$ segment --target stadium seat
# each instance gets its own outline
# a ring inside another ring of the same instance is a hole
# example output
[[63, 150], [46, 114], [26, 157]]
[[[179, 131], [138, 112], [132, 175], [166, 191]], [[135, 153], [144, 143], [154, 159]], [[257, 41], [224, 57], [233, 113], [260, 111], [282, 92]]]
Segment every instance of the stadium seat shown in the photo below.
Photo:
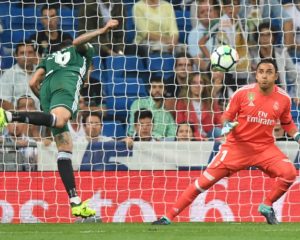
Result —
[[135, 29], [134, 18], [132, 14], [133, 14], [132, 12], [133, 4], [126, 4], [126, 12], [127, 14], [125, 20], [125, 43], [133, 43], [135, 36], [136, 31]]
[[175, 60], [173, 56], [174, 55], [166, 54], [162, 55], [162, 56], [158, 54], [151, 54], [149, 58], [149, 70], [156, 75], [161, 76], [163, 75], [163, 78], [166, 79], [170, 77], [174, 74], [174, 68]]
[[74, 10], [66, 7], [62, 7], [59, 12], [58, 15], [60, 16], [61, 22], [61, 27], [63, 31], [76, 31], [78, 28], [78, 17], [77, 11]]
[[124, 123], [122, 123], [119, 121], [104, 121], [103, 124], [102, 135], [109, 137], [120, 138], [125, 137], [126, 135], [126, 130], [125, 132], [126, 127]]
[[138, 78], [133, 78], [127, 77], [129, 78], [114, 78], [112, 83], [107, 84], [107, 90], [106, 95], [109, 96], [137, 96], [141, 97], [149, 95], [147, 93], [146, 87], [142, 80]]
[[123, 121], [124, 121], [128, 118], [129, 114], [129, 110], [133, 101], [137, 99], [138, 98], [136, 96], [132, 97], [116, 96], [109, 96], [105, 98], [107, 110], [107, 115]]
[[297, 125], [299, 128], [300, 124], [300, 114], [299, 116], [300, 109], [296, 104], [292, 102], [291, 109], [291, 111], [292, 117], [294, 121]]
[[98, 80], [100, 81], [98, 82], [105, 82], [106, 77], [105, 74], [106, 73], [104, 68], [103, 65], [103, 61], [101, 57], [97, 56], [93, 57], [93, 63], [94, 69], [91, 74], [92, 77]]
[[179, 42], [182, 43], [187, 43], [187, 39], [188, 35], [192, 28], [190, 18], [190, 12], [186, 10], [175, 10], [175, 12], [176, 20], [179, 32]]
[[136, 56], [132, 55], [128, 56], [122, 56], [124, 55], [120, 56], [107, 57], [105, 61], [106, 62], [106, 66], [107, 72], [109, 78], [112, 79], [116, 77], [132, 77], [137, 76], [141, 73], [147, 71], [147, 70], [143, 63], [141, 59]]

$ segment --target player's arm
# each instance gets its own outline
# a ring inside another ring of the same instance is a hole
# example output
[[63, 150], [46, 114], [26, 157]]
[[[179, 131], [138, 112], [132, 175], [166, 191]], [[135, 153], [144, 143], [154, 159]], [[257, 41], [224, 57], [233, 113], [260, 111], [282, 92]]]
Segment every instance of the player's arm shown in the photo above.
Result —
[[29, 85], [34, 94], [39, 98], [39, 95], [40, 85], [44, 79], [45, 77], [45, 72], [46, 72], [44, 68], [38, 68], [37, 70], [32, 77], [29, 83]]
[[289, 136], [294, 138], [296, 142], [297, 141], [300, 145], [300, 133], [298, 129], [293, 120], [290, 109], [291, 109], [291, 102], [289, 101], [288, 105], [283, 109], [285, 109], [283, 113], [281, 115], [280, 119], [281, 125], [282, 127]]
[[117, 20], [112, 19], [110, 20], [109, 20], [105, 26], [105, 27], [98, 29], [94, 31], [85, 33], [81, 35], [73, 40], [73, 44], [77, 49], [78, 52], [85, 52], [87, 47], [86, 48], [85, 43], [87, 43], [93, 39], [94, 38], [102, 34], [107, 32], [112, 29], [118, 26], [118, 24], [119, 24]]
[[222, 135], [225, 135], [232, 131], [236, 126], [237, 128], [238, 123], [239, 122], [235, 121], [237, 116], [240, 109], [240, 100], [241, 96], [240, 92], [236, 92], [232, 97], [229, 102], [227, 107], [221, 118], [221, 121], [223, 126], [221, 132]]

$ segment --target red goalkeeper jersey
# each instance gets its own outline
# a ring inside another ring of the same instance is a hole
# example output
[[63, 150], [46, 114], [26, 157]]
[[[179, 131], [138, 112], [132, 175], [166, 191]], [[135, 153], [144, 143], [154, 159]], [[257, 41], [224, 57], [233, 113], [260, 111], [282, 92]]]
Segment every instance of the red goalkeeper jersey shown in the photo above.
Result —
[[290, 110], [291, 106], [291, 100], [287, 93], [279, 87], [275, 86], [273, 92], [268, 95], [263, 95], [259, 90], [258, 84], [250, 84], [252, 85], [247, 85], [236, 91], [233, 95], [223, 115], [223, 119], [229, 119], [229, 121], [238, 121], [239, 125], [234, 130], [228, 134], [226, 141], [228, 143], [246, 142], [253, 144], [258, 147], [262, 147], [269, 143], [274, 143], [273, 131], [274, 125], [280, 122], [283, 128], [287, 131], [296, 127], [292, 118]]

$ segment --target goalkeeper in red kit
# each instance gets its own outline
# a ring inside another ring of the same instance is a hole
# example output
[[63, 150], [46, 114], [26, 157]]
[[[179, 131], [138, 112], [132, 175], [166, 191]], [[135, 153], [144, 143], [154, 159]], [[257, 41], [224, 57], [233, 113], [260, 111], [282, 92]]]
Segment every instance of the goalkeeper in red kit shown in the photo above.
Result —
[[165, 215], [152, 223], [155, 225], [168, 225], [183, 210], [195, 200], [197, 196], [211, 187], [222, 178], [227, 177], [240, 170], [253, 166], [258, 168], [275, 180], [271, 190], [260, 205], [258, 211], [265, 217], [268, 224], [278, 224], [272, 204], [285, 194], [296, 179], [296, 170], [293, 164], [281, 150], [274, 144], [273, 129], [279, 120], [283, 129], [299, 143], [300, 141], [300, 134], [292, 119], [290, 111], [291, 105], [291, 100], [287, 93], [276, 85], [275, 82], [278, 78], [278, 69], [275, 62], [271, 59], [264, 59], [257, 65], [256, 74], [256, 79], [257, 83], [245, 86], [236, 91], [233, 95], [223, 115], [223, 126], [222, 133], [227, 136], [225, 142], [221, 147], [219, 152], [208, 166], [201, 176], [194, 181], [181, 195], [175, 204]]

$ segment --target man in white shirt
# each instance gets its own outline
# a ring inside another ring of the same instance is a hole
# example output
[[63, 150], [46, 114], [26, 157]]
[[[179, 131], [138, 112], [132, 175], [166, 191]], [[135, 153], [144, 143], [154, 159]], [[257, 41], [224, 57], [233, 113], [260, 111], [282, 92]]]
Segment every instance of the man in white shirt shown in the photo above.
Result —
[[38, 99], [31, 90], [29, 86], [29, 82], [35, 70], [36, 66], [37, 55], [33, 43], [29, 42], [20, 42], [16, 47], [14, 56], [16, 60], [16, 64], [9, 69], [4, 72], [0, 79], [0, 98], [2, 101], [2, 107], [8, 110], [15, 107], [17, 101], [20, 97], [25, 95], [32, 96], [35, 102], [36, 109], [39, 109], [39, 101]]

